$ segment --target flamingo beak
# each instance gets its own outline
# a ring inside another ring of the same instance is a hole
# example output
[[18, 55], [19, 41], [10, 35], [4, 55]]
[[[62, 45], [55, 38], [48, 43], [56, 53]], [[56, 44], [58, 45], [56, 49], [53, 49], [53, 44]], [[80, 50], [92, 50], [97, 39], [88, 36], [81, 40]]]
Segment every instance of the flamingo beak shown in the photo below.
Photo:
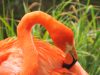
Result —
[[77, 75], [88, 75], [88, 74], [82, 67], [79, 63], [78, 61], [70, 68], [71, 69], [69, 70]]
[[75, 60], [79, 59], [78, 58], [77, 52], [76, 51], [75, 46], [72, 46], [67, 44], [66, 49], [68, 49], [64, 52], [67, 54], [70, 53], [71, 57], [72, 55]]
[[[77, 52], [76, 51], [75, 46], [74, 46], [67, 45], [66, 49], [67, 47], [66, 54], [66, 58], [64, 62], [65, 62], [65, 68], [67, 63], [67, 66], [70, 66], [69, 69], [69, 70], [77, 75], [88, 75], [88, 74], [82, 67], [77, 60], [78, 60]], [[69, 67], [67, 67], [67, 68], [68, 68]]]

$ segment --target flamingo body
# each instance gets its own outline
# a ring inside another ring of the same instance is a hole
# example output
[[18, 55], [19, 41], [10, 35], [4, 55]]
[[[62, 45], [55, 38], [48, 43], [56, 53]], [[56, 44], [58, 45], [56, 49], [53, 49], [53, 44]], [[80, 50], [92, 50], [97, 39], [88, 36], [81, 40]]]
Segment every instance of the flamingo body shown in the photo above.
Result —
[[[53, 69], [57, 68], [61, 68], [62, 66], [63, 60], [65, 57], [65, 53], [63, 51], [56, 47], [52, 45], [51, 45], [48, 43], [44, 41], [42, 41], [38, 39], [34, 39], [34, 41], [37, 51], [38, 49], [39, 55], [39, 61], [38, 65], [39, 63], [39, 67], [38, 74], [36, 75], [49, 75], [51, 71], [52, 73]], [[18, 43], [17, 40], [12, 40], [12, 43], [9, 43], [9, 42], [3, 45], [8, 45], [4, 47], [6, 48], [0, 48], [0, 53], [2, 53], [6, 55], [6, 54], [10, 53], [11, 54], [6, 57], [6, 60], [4, 60], [1, 62], [0, 63], [0, 75], [15, 75], [19, 74], [22, 69], [23, 57], [23, 53], [20, 47], [17, 43]]]
[[[27, 14], [23, 17], [18, 25], [17, 30], [17, 37], [16, 39], [8, 38], [4, 40], [0, 41], [0, 75], [66, 75], [87, 75], [87, 74], [79, 64], [78, 62], [73, 64], [70, 69], [62, 67], [63, 63], [66, 64], [70, 64], [73, 62], [73, 58], [77, 59], [77, 56], [74, 44], [74, 38], [72, 30], [53, 18], [49, 15], [43, 12], [39, 11], [35, 11]], [[39, 23], [46, 28], [46, 29], [49, 33], [55, 45], [52, 45], [42, 40], [36, 39], [38, 38], [33, 38], [33, 36], [31, 34], [32, 25], [33, 26], [37, 23]], [[66, 52], [68, 53], [65, 53]]]

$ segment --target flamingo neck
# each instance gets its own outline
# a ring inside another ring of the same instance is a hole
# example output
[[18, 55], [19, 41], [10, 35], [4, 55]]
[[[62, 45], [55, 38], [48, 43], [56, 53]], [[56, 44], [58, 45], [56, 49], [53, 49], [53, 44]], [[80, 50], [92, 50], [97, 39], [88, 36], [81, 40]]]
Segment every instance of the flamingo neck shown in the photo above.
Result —
[[[51, 37], [56, 45], [57, 46], [61, 49], [64, 50], [66, 50], [66, 45], [67, 43], [71, 45], [72, 45], [73, 41], [73, 32], [69, 28], [65, 26], [61, 23], [56, 20], [47, 14], [40, 11], [34, 11], [36, 12], [32, 12], [25, 15], [21, 20], [17, 28], [17, 30], [18, 40], [20, 45], [23, 50], [24, 60], [23, 66], [24, 68], [24, 72], [23, 70], [22, 75], [31, 75], [31, 72], [32, 74], [34, 70], [34, 74], [32, 75], [35, 75], [37, 70], [38, 64], [38, 53], [35, 47], [32, 37], [31, 32], [32, 26], [33, 26], [38, 23], [45, 27], [48, 31]], [[30, 68], [30, 72], [29, 69], [27, 72], [27, 68], [28, 69]]]

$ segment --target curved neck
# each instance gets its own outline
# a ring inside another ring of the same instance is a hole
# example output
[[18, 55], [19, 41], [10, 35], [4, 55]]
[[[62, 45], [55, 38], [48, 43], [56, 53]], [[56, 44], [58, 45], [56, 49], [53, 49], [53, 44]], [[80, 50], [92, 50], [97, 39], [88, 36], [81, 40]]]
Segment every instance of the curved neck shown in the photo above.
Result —
[[[18, 38], [19, 43], [23, 50], [24, 60], [23, 67], [24, 69], [22, 73], [20, 74], [23, 75], [31, 75], [32, 72], [32, 75], [35, 75], [37, 71], [38, 65], [38, 53], [35, 47], [32, 37], [31, 32], [32, 26], [36, 24], [37, 23], [38, 23], [45, 27], [46, 29], [49, 33], [51, 37], [56, 45], [57, 46], [63, 50], [65, 50], [66, 46], [66, 44], [68, 44], [72, 45], [73, 43], [73, 31], [72, 33], [71, 29], [68, 28], [61, 23], [56, 20], [47, 14], [40, 11], [34, 11], [36, 12], [32, 12], [25, 15], [21, 20], [17, 28], [17, 32]], [[29, 69], [30, 67], [30, 71], [26, 69]]]
[[[32, 26], [38, 23], [45, 27], [48, 32], [49, 32], [50, 36], [54, 42], [56, 46], [63, 50], [64, 52], [66, 49], [66, 44], [73, 45], [73, 39], [74, 41], [73, 34], [72, 30], [61, 23], [53, 18], [49, 15], [43, 12], [39, 11], [34, 11], [36, 12], [32, 12], [25, 15], [22, 19], [18, 26], [17, 31], [19, 39], [21, 37], [22, 37], [27, 39], [31, 37], [31, 34], [30, 34]], [[25, 36], [28, 35], [28, 37]]]

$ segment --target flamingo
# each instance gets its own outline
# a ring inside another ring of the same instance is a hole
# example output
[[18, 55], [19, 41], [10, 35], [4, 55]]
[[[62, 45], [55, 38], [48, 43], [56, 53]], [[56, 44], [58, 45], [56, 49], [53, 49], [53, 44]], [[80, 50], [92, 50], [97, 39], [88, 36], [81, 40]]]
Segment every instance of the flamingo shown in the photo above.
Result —
[[[31, 12], [24, 15], [26, 16], [23, 16], [19, 24], [18, 23], [17, 32], [17, 37], [16, 39], [10, 38], [8, 38], [4, 40], [0, 41], [0, 75], [88, 75], [87, 73], [81, 66], [77, 60], [77, 54], [75, 49], [74, 40], [74, 35], [71, 29], [65, 26], [65, 25], [53, 18], [49, 15], [41, 11], [33, 11], [35, 12]], [[34, 25], [36, 24], [38, 23], [45, 27], [48, 32], [49, 32], [50, 36], [52, 39], [55, 45], [52, 45], [42, 40], [36, 38], [31, 35], [31, 30]]]

